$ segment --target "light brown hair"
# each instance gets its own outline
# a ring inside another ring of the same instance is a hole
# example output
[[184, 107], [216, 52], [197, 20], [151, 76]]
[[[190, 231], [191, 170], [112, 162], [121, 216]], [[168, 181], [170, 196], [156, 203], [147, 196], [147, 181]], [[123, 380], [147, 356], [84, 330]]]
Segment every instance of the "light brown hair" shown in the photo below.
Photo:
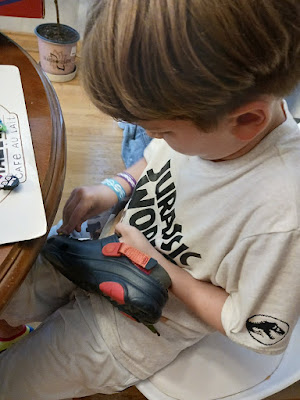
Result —
[[263, 94], [283, 97], [295, 87], [300, 78], [299, 60], [300, 48], [300, 0], [97, 0], [92, 8], [86, 28], [82, 52], [84, 85], [96, 106], [101, 110], [115, 118], [131, 122], [142, 120], [169, 119], [189, 119], [207, 130], [224, 116], [239, 106]]

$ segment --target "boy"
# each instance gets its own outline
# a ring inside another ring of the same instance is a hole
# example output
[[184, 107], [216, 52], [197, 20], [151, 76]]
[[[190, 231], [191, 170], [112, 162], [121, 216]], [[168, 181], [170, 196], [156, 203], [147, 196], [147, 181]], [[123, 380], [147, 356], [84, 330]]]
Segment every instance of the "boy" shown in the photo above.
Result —
[[134, 180], [138, 181], [121, 223], [115, 227], [122, 241], [155, 258], [168, 273], [172, 281], [168, 302], [163, 311], [163, 318], [155, 325], [161, 336], [155, 335], [144, 326], [124, 317], [106, 299], [79, 289], [56, 271], [41, 255], [24, 283], [0, 316], [8, 338], [9, 325], [21, 330], [26, 321], [45, 320], [42, 326], [0, 356], [1, 383], [0, 399], [60, 399], [121, 390], [149, 376], [171, 362], [181, 351], [215, 330], [222, 332], [239, 344], [266, 354], [277, 354], [285, 350], [299, 315], [299, 206], [300, 173], [298, 167], [300, 151], [299, 131], [282, 98], [294, 88], [299, 80], [299, 2], [295, 0], [223, 0], [176, 0], [103, 0], [95, 3], [87, 25], [83, 51], [85, 87], [98, 108], [115, 118], [137, 123], [155, 138], [145, 151], [144, 158], [112, 182], [74, 190], [64, 208], [63, 223], [57, 232], [68, 234], [74, 229], [79, 233], [83, 222], [116, 204], [120, 196], [115, 185], [120, 184], [127, 195], [131, 194]]

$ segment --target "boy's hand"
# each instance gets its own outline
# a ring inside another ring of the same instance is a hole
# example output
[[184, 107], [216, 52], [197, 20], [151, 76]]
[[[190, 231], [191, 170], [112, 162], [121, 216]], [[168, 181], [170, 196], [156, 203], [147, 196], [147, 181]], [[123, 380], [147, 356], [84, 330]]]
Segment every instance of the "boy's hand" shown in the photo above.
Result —
[[[63, 212], [63, 224], [56, 232], [69, 235], [74, 229], [79, 232], [81, 231], [81, 224], [88, 219], [108, 210], [118, 203], [118, 196], [108, 187], [102, 184], [94, 186], [84, 186], [74, 189], [66, 203]], [[143, 158], [126, 170], [129, 173], [137, 180], [138, 180], [147, 164], [145, 159]], [[127, 195], [129, 196], [132, 190], [129, 184], [121, 178], [116, 176], [114, 179], [121, 182], [121, 184], [124, 188]]]
[[157, 259], [160, 254], [150, 243], [144, 235], [136, 228], [132, 226], [122, 223], [118, 223], [115, 228], [116, 233], [121, 236], [119, 239], [120, 242], [123, 242], [137, 249], [151, 257]]
[[73, 190], [63, 209], [63, 225], [58, 229], [57, 233], [70, 234], [74, 229], [78, 232], [81, 232], [81, 224], [88, 219], [99, 214], [115, 205], [118, 199], [112, 190], [103, 185], [99, 185], [95, 186], [85, 186], [79, 187]]

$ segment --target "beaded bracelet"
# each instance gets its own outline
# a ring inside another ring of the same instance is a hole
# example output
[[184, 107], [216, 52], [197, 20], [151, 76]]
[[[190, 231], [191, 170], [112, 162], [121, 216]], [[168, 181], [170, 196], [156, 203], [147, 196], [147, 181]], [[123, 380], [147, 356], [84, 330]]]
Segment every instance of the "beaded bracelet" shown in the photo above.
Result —
[[120, 183], [113, 179], [105, 179], [100, 183], [106, 186], [107, 186], [114, 191], [117, 196], [119, 201], [121, 201], [126, 197], [126, 193], [124, 189], [121, 185]]
[[122, 173], [118, 173], [117, 176], [125, 180], [130, 186], [132, 191], [133, 191], [137, 183], [135, 179], [132, 175], [127, 172], [120, 172]]

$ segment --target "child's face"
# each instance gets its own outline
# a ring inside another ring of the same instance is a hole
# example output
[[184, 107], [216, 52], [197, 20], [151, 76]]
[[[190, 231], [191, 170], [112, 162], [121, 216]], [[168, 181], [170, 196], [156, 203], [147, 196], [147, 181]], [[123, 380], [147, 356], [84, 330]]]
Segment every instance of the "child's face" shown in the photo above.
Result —
[[166, 120], [144, 121], [138, 123], [147, 131], [149, 137], [163, 139], [175, 150], [180, 153], [193, 156], [197, 155], [204, 159], [213, 160], [232, 159], [238, 157], [236, 153], [248, 144], [233, 135], [229, 119], [224, 119], [215, 129], [209, 132], [203, 132], [200, 128], [190, 121], [182, 120]]

